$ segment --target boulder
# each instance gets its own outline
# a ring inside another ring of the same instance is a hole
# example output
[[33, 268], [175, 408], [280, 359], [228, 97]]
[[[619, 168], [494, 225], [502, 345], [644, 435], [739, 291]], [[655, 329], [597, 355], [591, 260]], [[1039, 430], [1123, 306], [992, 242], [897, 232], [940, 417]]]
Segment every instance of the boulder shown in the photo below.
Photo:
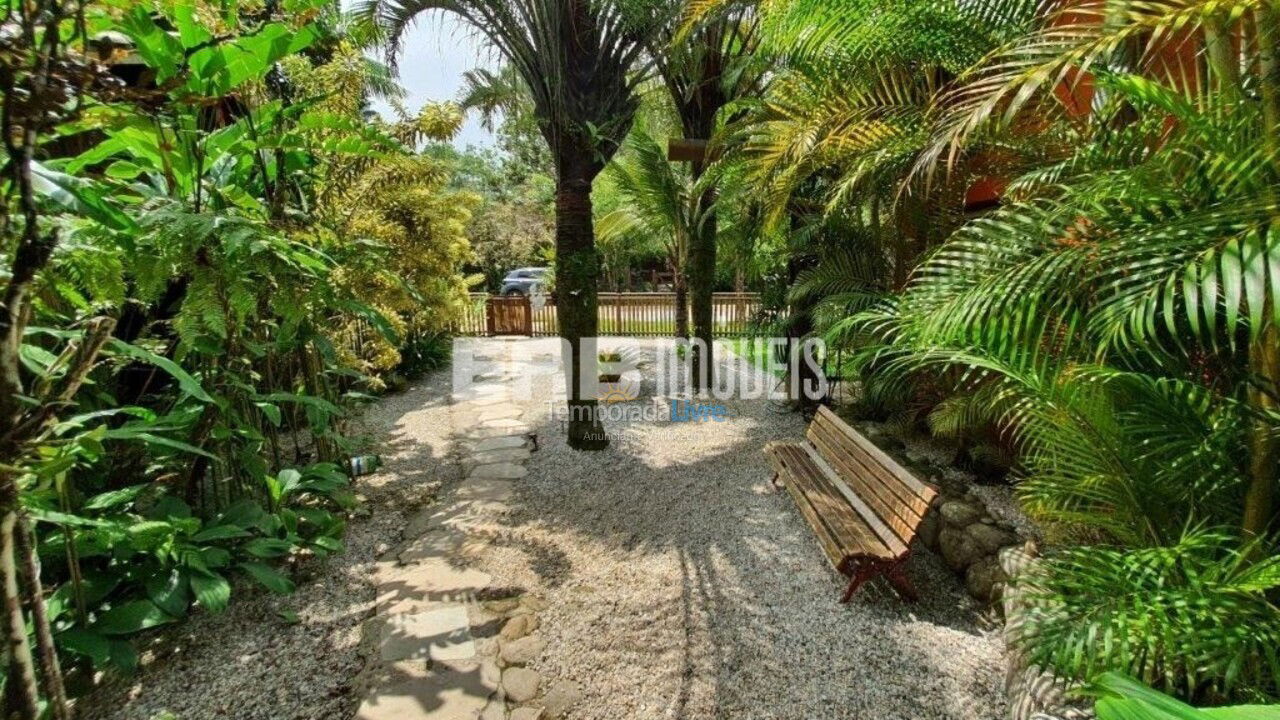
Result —
[[940, 552], [949, 567], [958, 572], [965, 571], [971, 565], [983, 556], [981, 548], [962, 530], [947, 526], [940, 531], [938, 539]]
[[503, 640], [508, 642], [517, 640], [530, 634], [537, 626], [537, 622], [535, 616], [529, 614], [515, 615], [505, 623], [500, 632], [500, 635]]
[[966, 588], [971, 596], [984, 603], [998, 600], [1003, 585], [1008, 579], [1002, 569], [996, 557], [988, 555], [974, 562], [968, 569], [966, 575]]
[[994, 555], [1004, 547], [1018, 544], [1018, 539], [1014, 532], [992, 525], [979, 522], [969, 525], [965, 530], [966, 534], [981, 547], [984, 553]]
[[958, 500], [944, 502], [939, 509], [942, 516], [948, 526], [961, 529], [965, 528], [979, 520], [984, 512], [983, 508], [967, 501]]
[[928, 548], [936, 551], [938, 547], [938, 538], [942, 525], [941, 515], [935, 511], [930, 511], [925, 514], [918, 529], [918, 536], [923, 544]]

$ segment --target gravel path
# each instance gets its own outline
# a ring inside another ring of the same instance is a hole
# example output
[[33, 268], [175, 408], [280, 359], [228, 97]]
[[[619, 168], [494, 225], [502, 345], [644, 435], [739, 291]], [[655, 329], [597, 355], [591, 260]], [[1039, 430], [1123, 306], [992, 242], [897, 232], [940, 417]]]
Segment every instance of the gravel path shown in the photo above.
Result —
[[[566, 448], [561, 428], [547, 418], [551, 392], [543, 387], [526, 400], [525, 420], [537, 431], [540, 448], [527, 463], [529, 475], [519, 480], [506, 527], [476, 562], [503, 586], [522, 589], [546, 601], [539, 632], [549, 643], [533, 665], [546, 678], [575, 681], [583, 696], [565, 715], [570, 719], [727, 718], [987, 719], [1003, 716], [1000, 637], [987, 628], [952, 574], [925, 549], [907, 567], [924, 601], [905, 607], [886, 587], [867, 585], [847, 607], [836, 603], [842, 586], [786, 493], [773, 491], [761, 449], [768, 440], [802, 438], [803, 421], [759, 401], [727, 401], [731, 419], [724, 423], [635, 422], [610, 424], [611, 448], [585, 457]], [[368, 432], [386, 439], [387, 470], [360, 481], [368, 512], [351, 523], [345, 554], [302, 570], [298, 594], [284, 599], [258, 594], [236, 597], [227, 614], [197, 617], [165, 637], [165, 654], [135, 678], [106, 686], [80, 704], [83, 718], [149, 720], [165, 709], [183, 720], [214, 718], [351, 718], [360, 696], [356, 680], [365, 660], [360, 627], [372, 611], [374, 559], [399, 542], [407, 519], [459, 470], [450, 460], [449, 373], [442, 373], [402, 395], [385, 399], [367, 415]], [[286, 626], [275, 613], [282, 609], [296, 610], [303, 622]], [[625, 343], [652, 354], [654, 342]], [[653, 391], [651, 367], [642, 387]]]
[[924, 601], [906, 607], [886, 588], [867, 586], [847, 607], [836, 603], [843, 584], [828, 564], [786, 492], [773, 492], [761, 449], [768, 440], [801, 438], [804, 426], [799, 416], [777, 413], [764, 401], [727, 402], [732, 419], [725, 423], [619, 423], [609, 426], [612, 447], [588, 458], [568, 449], [556, 424], [545, 420], [547, 399], [536, 395], [529, 404], [542, 447], [527, 464], [529, 476], [518, 483], [513, 528], [506, 541], [486, 555], [485, 569], [497, 578], [540, 594], [549, 602], [541, 623], [549, 644], [537, 668], [546, 676], [578, 681], [585, 696], [569, 713], [570, 718], [858, 718], [995, 718], [1003, 715], [1000, 670], [1003, 664], [998, 634], [981, 628], [974, 608], [949, 570], [926, 549], [909, 563], [909, 572]]
[[[294, 574], [299, 590], [289, 597], [274, 596], [243, 585], [236, 588], [228, 611], [218, 616], [199, 614], [155, 640], [156, 651], [145, 656], [146, 666], [134, 677], [109, 683], [78, 703], [78, 716], [87, 720], [149, 720], [167, 711], [181, 720], [333, 720], [352, 717], [360, 698], [354, 680], [365, 664], [361, 642], [361, 625], [371, 614], [374, 592], [371, 575], [375, 558], [397, 542], [408, 515], [430, 500], [443, 482], [457, 475], [457, 465], [450, 460], [449, 371], [431, 377], [402, 394], [385, 398], [365, 412], [362, 431], [380, 441], [380, 452], [388, 463], [382, 472], [359, 479], [356, 490], [366, 499], [358, 515], [349, 522], [345, 552], [326, 561], [304, 564]], [[287, 625], [277, 613], [282, 610], [295, 611], [302, 622]]]

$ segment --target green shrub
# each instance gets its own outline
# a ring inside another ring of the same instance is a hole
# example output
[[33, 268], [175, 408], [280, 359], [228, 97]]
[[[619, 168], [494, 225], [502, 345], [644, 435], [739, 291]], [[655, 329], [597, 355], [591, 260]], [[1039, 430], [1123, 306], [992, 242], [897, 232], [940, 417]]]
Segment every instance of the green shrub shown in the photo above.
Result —
[[1250, 550], [1239, 550], [1239, 540], [1226, 532], [1191, 531], [1173, 546], [1124, 550], [1105, 547], [1075, 547], [1050, 557], [1019, 584], [1029, 604], [1017, 637], [1033, 662], [1050, 667], [1064, 677], [1084, 681], [1108, 670], [1129, 673], [1155, 688], [1192, 701], [1253, 701], [1276, 697], [1280, 687], [1280, 612], [1266, 594], [1280, 586], [1280, 557], [1250, 561]]

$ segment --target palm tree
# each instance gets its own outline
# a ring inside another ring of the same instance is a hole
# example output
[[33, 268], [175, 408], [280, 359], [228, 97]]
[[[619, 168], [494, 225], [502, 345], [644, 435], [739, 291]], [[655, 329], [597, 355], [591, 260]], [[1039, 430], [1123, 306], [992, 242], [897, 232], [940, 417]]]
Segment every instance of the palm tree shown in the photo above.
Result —
[[[735, 6], [707, 9], [694, 8], [683, 28], [671, 28], [660, 34], [658, 44], [651, 50], [660, 76], [670, 95], [686, 138], [710, 140], [716, 132], [722, 110], [736, 100], [758, 94], [764, 73], [764, 66], [755, 55], [755, 16], [748, 7]], [[716, 277], [719, 222], [715, 208], [716, 192], [712, 185], [699, 183], [711, 163], [709, 156], [692, 162], [691, 181], [701, 184], [690, 211], [698, 221], [687, 238], [686, 279], [682, 281], [692, 292], [694, 336], [701, 342], [694, 345], [691, 357], [691, 376], [693, 391], [712, 386], [714, 373], [713, 340], [713, 294]]]
[[388, 54], [395, 56], [406, 29], [420, 16], [431, 11], [449, 11], [461, 17], [486, 38], [518, 72], [530, 92], [539, 126], [550, 148], [556, 171], [556, 292], [561, 334], [577, 363], [566, 357], [569, 408], [568, 441], [575, 449], [598, 450], [609, 444], [595, 411], [597, 400], [586, 396], [596, 374], [597, 288], [600, 266], [595, 244], [591, 195], [592, 184], [628, 134], [639, 102], [635, 90], [645, 77], [640, 70], [651, 41], [671, 17], [670, 3], [639, 0], [370, 0], [360, 12], [384, 30]]
[[624, 151], [614, 161], [607, 172], [613, 181], [618, 203], [616, 208], [603, 216], [599, 223], [600, 235], [620, 243], [628, 238], [647, 239], [658, 243], [673, 274], [676, 298], [676, 336], [688, 339], [688, 284], [686, 280], [686, 263], [689, 257], [691, 240], [706, 221], [712, 208], [704, 208], [703, 195], [695, 185], [690, 172], [668, 160], [664, 149], [645, 129], [637, 127], [628, 139]]

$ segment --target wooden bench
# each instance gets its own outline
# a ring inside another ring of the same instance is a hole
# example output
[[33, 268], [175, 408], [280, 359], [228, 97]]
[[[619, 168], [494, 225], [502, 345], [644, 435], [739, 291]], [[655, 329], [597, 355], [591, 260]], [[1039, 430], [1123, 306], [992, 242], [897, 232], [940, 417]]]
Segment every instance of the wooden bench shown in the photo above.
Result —
[[775, 472], [773, 481], [786, 487], [836, 570], [850, 579], [841, 601], [845, 604], [862, 584], [882, 574], [905, 600], [914, 601], [917, 596], [901, 566], [910, 557], [910, 545], [938, 490], [919, 480], [827, 408], [821, 407], [806, 432], [807, 442], [793, 443], [772, 442], [763, 449]]

